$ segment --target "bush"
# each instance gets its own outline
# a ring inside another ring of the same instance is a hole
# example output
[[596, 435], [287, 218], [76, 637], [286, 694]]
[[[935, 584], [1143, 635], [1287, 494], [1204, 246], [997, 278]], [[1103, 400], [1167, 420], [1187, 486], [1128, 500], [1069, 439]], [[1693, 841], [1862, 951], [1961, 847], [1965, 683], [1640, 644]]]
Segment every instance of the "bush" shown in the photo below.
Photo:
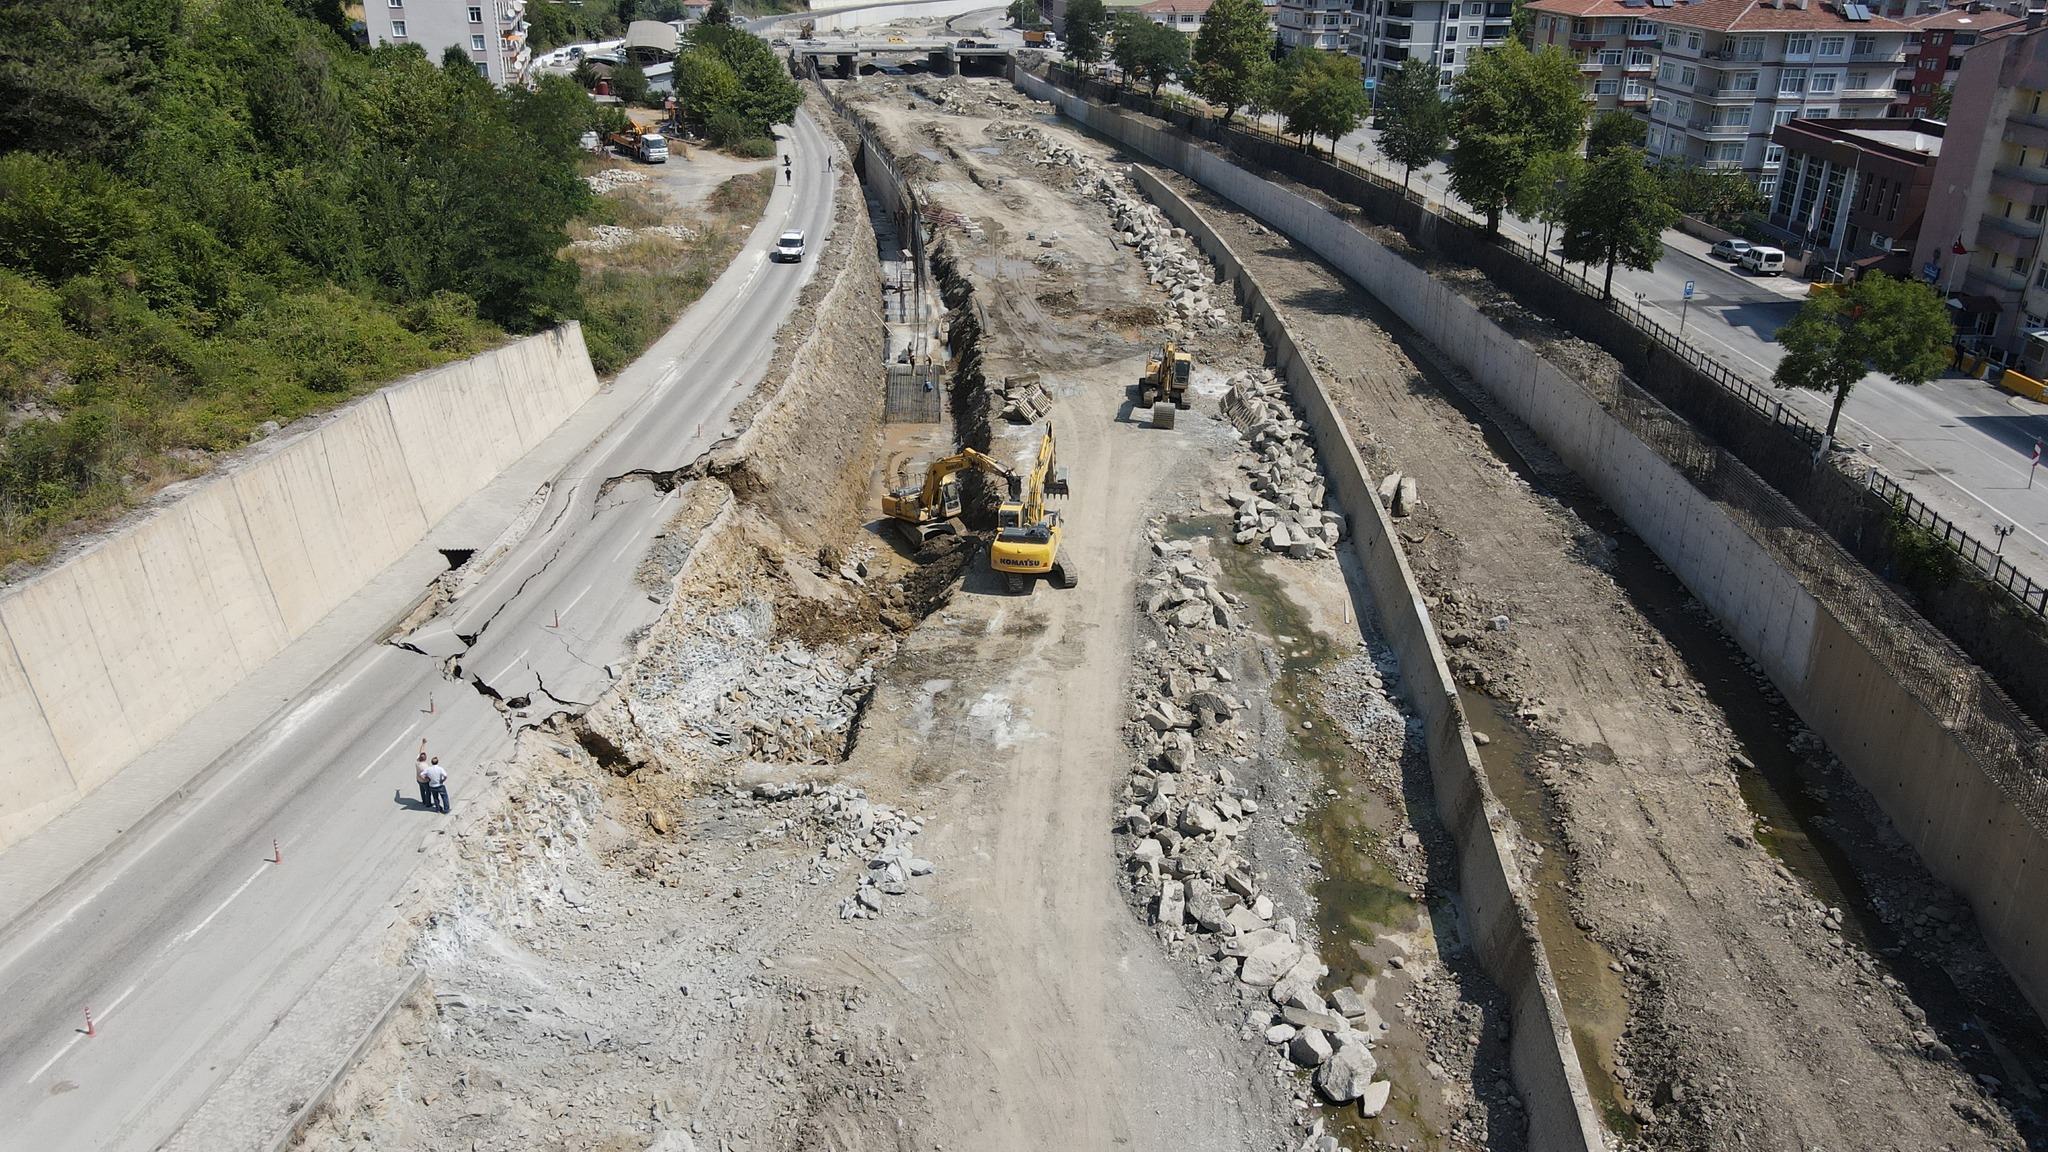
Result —
[[1902, 512], [1894, 509], [1889, 520], [1894, 571], [1897, 579], [1909, 585], [1919, 584], [1938, 589], [1952, 585], [1962, 574], [1961, 557], [1940, 538], [1911, 520]]
[[771, 137], [759, 136], [741, 141], [727, 150], [740, 157], [754, 159], [766, 159], [775, 157], [780, 150], [777, 141]]

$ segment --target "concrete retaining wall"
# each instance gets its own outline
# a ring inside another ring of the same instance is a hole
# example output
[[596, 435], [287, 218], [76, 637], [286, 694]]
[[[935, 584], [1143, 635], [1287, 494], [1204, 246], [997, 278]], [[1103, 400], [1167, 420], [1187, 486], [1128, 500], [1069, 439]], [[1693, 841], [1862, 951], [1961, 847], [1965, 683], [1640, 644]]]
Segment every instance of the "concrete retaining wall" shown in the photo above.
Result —
[[[1179, 170], [1310, 248], [1387, 305], [1445, 354], [1460, 363], [1493, 398], [1525, 422], [1640, 535], [1766, 671], [1797, 712], [1877, 800], [1934, 875], [1969, 900], [1990, 946], [2039, 1015], [2048, 1013], [2048, 821], [2028, 817], [2048, 807], [2048, 785], [2035, 779], [2002, 781], [1957, 738], [1956, 729], [1984, 720], [1971, 708], [1936, 716], [1810, 592], [1730, 515], [1606, 411], [1592, 394], [1492, 323], [1461, 295], [1318, 206], [1173, 136], [1018, 72], [1018, 85], [1097, 131]], [[1826, 537], [1815, 529], [1804, 536], [1822, 547]]]
[[423, 538], [431, 526], [548, 434], [598, 389], [579, 327], [573, 324], [384, 388], [206, 482], [150, 517], [0, 597], [0, 760], [0, 849], [13, 843], [92, 790], [256, 669]]
[[1176, 224], [1186, 229], [1222, 270], [1273, 350], [1277, 368], [1314, 432], [1335, 505], [1347, 515], [1352, 529], [1348, 544], [1360, 562], [1387, 635], [1400, 662], [1404, 692], [1423, 720], [1435, 795], [1442, 818], [1458, 843], [1461, 897], [1482, 963], [1508, 996], [1513, 1017], [1511, 1061], [1515, 1081], [1528, 1108], [1531, 1147], [1599, 1152], [1603, 1141], [1556, 986], [1504, 827], [1508, 822], [1487, 781], [1428, 610], [1355, 445], [1314, 368], [1300, 355], [1292, 334], [1233, 251], [1186, 202], [1149, 172], [1133, 167], [1131, 176]]

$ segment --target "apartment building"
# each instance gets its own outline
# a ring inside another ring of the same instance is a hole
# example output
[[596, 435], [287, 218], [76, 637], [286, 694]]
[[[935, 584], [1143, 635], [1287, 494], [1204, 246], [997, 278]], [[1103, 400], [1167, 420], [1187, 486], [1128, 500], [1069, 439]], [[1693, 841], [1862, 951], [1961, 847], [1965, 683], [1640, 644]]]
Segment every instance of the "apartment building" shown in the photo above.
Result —
[[450, 46], [466, 51], [479, 74], [499, 86], [526, 85], [532, 54], [527, 39], [526, 0], [368, 0], [364, 5], [364, 24], [372, 43], [417, 44], [438, 64]]
[[1937, 89], [1952, 87], [1962, 64], [1962, 53], [1985, 37], [2023, 26], [2025, 20], [1985, 4], [1973, 4], [1936, 12], [1902, 18], [1911, 31], [1908, 36], [1904, 64], [1896, 82], [1897, 102], [1887, 110], [1890, 116], [1912, 118], [1927, 115], [1933, 108]]
[[2048, 224], [2048, 28], [2036, 27], [1982, 41], [1965, 51], [1917, 257], [1924, 275], [1949, 292], [1959, 330], [1987, 349], [2013, 357], [2029, 375], [2048, 371], [2048, 264], [2044, 264], [2043, 233]]
[[1814, 260], [1838, 269], [1874, 269], [1893, 276], [1911, 276], [1946, 127], [1936, 120], [1866, 119], [1845, 120], [1795, 120], [1774, 130], [1773, 142], [1785, 152], [1778, 183], [1768, 211], [1767, 226], [1788, 244], [1809, 249], [1809, 268]]
[[1343, 50], [1349, 32], [1355, 28], [1359, 17], [1352, 9], [1353, 0], [1279, 0], [1272, 17], [1280, 42], [1289, 47], [1303, 47], [1334, 52]]
[[1537, 44], [1557, 43], [1578, 61], [1591, 108], [1628, 107], [1647, 122], [1646, 148], [1653, 157], [1750, 173], [1767, 195], [1775, 190], [1783, 149], [1771, 142], [1772, 129], [1795, 118], [1880, 118], [1891, 103], [1909, 29], [1859, 3], [1784, 0], [1530, 0]]
[[1354, 0], [1357, 21], [1342, 49], [1360, 58], [1364, 77], [1375, 86], [1409, 58], [1424, 58], [1438, 64], [1440, 83], [1446, 90], [1479, 50], [1504, 43], [1511, 35], [1512, 3], [1477, 0]]
[[1213, 0], [1150, 0], [1138, 6], [1138, 10], [1155, 23], [1178, 30], [1193, 38], [1198, 33], [1207, 16]]

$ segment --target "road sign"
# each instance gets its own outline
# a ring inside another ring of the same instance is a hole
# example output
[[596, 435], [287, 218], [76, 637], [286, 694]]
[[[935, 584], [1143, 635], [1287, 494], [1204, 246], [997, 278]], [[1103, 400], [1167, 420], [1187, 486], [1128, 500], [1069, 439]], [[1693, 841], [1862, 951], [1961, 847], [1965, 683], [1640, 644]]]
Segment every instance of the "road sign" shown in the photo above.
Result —
[[1375, 78], [1368, 77], [1364, 79], [1364, 88], [1369, 91], [1376, 89], [1377, 82]]
[[1684, 283], [1684, 297], [1687, 301], [1693, 297], [1695, 289], [1695, 281], [1689, 280]]
[[1938, 281], [1940, 274], [1939, 264], [1931, 260], [1921, 267], [1921, 276], [1930, 283]]

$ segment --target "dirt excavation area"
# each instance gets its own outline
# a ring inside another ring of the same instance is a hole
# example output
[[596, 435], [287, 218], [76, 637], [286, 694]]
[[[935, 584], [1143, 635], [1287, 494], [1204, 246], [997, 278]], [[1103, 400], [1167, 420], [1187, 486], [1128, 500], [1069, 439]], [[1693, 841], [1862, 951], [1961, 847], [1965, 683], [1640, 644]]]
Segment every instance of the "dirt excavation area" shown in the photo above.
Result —
[[[882, 316], [873, 260], [851, 260], [790, 327], [749, 435], [676, 492], [673, 521], [639, 576], [664, 609], [609, 693], [583, 716], [534, 717], [488, 793], [424, 856], [386, 958], [424, 971], [420, 987], [300, 1135], [296, 1147], [638, 1152], [1523, 1149], [1526, 1121], [1507, 1066], [1508, 1012], [1463, 935], [1454, 849], [1437, 818], [1419, 731], [1325, 499], [1312, 442], [1214, 272], [1122, 176], [1125, 161], [996, 80], [877, 71], [833, 84], [923, 197], [951, 338], [945, 425], [883, 425], [878, 345]], [[1417, 481], [1402, 531], [1471, 697], [1492, 770], [1521, 822], [1545, 919], [1577, 927], [1551, 950], [1617, 1148], [1902, 1149], [2019, 1147], [2032, 1081], [1990, 1074], [2000, 1026], [1968, 992], [1993, 987], [1960, 906], [1916, 872], [1875, 816], [1834, 816], [1868, 835], [1857, 900], [1807, 879], [1795, 813], [1763, 827], [1745, 798], [1760, 741], [1716, 707], [1703, 619], [1617, 584], [1641, 547], [1573, 506], [1567, 478], [1389, 335], [1375, 305], [1274, 237], [1207, 203], [1322, 360], [1373, 466]], [[1070, 492], [1050, 500], [1078, 586], [1011, 592], [989, 566], [990, 510], [970, 483], [966, 532], [914, 549], [880, 515], [880, 495], [961, 444], [1027, 471], [1050, 427]], [[1167, 337], [1193, 356], [1186, 407], [1165, 428], [1133, 386]], [[843, 213], [832, 244], [874, 241]], [[1812, 788], [1827, 788], [1825, 754], [1806, 746]]]

